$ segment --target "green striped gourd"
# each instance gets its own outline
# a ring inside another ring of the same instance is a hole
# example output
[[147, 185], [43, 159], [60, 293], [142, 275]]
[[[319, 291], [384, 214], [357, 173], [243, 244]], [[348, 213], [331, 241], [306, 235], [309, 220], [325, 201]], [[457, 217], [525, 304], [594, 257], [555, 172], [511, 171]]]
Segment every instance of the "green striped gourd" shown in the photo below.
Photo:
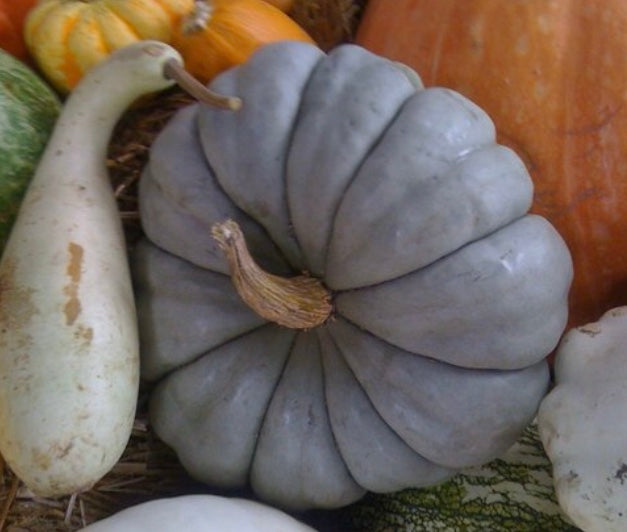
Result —
[[59, 99], [49, 86], [42, 80], [27, 66], [9, 54], [0, 49], [0, 249], [4, 246], [23, 195], [46, 144], [60, 109]]
[[558, 505], [553, 486], [550, 463], [545, 454], [537, 432], [538, 427], [534, 424], [527, 428], [521, 439], [502, 457], [483, 466], [467, 469], [447, 482], [431, 488], [405, 490], [399, 493], [382, 495], [371, 494], [339, 513], [345, 531], [392, 532], [429, 532], [436, 531], [459, 532], [574, 532], [580, 529], [572, 525]]

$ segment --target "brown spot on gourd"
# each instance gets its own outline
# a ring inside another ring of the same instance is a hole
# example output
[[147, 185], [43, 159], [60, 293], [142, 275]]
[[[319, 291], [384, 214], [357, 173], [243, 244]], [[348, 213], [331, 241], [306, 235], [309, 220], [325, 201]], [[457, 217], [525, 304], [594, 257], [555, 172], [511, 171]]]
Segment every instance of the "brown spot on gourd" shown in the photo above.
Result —
[[90, 344], [93, 338], [94, 333], [93, 332], [93, 328], [82, 326], [84, 325], [79, 325], [74, 334], [75, 340], [84, 340], [88, 344]]
[[[7, 259], [3, 262], [0, 272], [0, 331], [5, 331], [22, 328], [29, 322], [34, 315], [38, 314], [38, 310], [32, 299], [34, 291], [31, 287], [20, 285], [16, 278], [16, 265], [13, 260]], [[28, 344], [28, 339], [23, 338], [20, 347]]]
[[52, 460], [50, 454], [41, 451], [37, 449], [32, 449], [32, 460], [35, 465], [39, 468], [45, 471], [49, 469], [51, 465]]
[[66, 323], [69, 327], [74, 323], [80, 313], [81, 309], [80, 301], [75, 293], [69, 292], [71, 293], [66, 292], [69, 298], [64, 308], [64, 312], [66, 317]]
[[66, 459], [74, 447], [76, 438], [72, 436], [68, 440], [54, 441], [48, 444], [44, 450], [41, 448], [32, 448], [32, 459], [34, 464], [39, 468], [44, 471], [48, 470], [53, 465], [53, 461]]
[[84, 251], [82, 246], [71, 241], [68, 245], [68, 250], [70, 258], [67, 269], [67, 273], [73, 283], [77, 285], [80, 281], [82, 273], [82, 264]]
[[582, 333], [592, 338], [601, 333], [601, 327], [598, 322], [594, 322], [583, 326], [578, 327], [577, 330]]
[[73, 325], [81, 311], [81, 305], [78, 293], [82, 272], [82, 268], [84, 252], [83, 247], [71, 241], [68, 245], [69, 258], [66, 272], [70, 281], [64, 288], [64, 293], [68, 298], [64, 308], [64, 312], [66, 319], [66, 324], [69, 326]]
[[9, 370], [12, 377], [11, 380], [14, 392], [20, 392], [29, 393], [31, 386], [31, 382], [35, 379], [32, 370], [30, 356], [28, 352], [21, 352], [12, 358], [12, 363]]
[[70, 452], [74, 445], [74, 441], [70, 441], [65, 444], [59, 444], [57, 443], [54, 447], [54, 451], [57, 459], [61, 459], [65, 458]]

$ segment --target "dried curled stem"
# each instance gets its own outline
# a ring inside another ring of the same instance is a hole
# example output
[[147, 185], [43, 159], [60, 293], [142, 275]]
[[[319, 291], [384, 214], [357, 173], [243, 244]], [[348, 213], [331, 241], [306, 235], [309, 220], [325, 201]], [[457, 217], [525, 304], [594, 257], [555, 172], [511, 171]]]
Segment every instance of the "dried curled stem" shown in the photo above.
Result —
[[179, 86], [191, 96], [202, 103], [234, 111], [239, 110], [242, 106], [242, 102], [240, 98], [233, 96], [227, 96], [219, 94], [209, 89], [195, 78], [176, 60], [171, 59], [164, 65], [164, 73], [167, 78], [176, 81]]
[[241, 230], [235, 221], [229, 220], [212, 226], [212, 235], [218, 242], [228, 261], [232, 280], [239, 295], [254, 311], [264, 318], [289, 328], [298, 329], [309, 329], [322, 324], [330, 317], [332, 311], [331, 294], [318, 279], [306, 275], [284, 278], [267, 273], [258, 266], [250, 255]]

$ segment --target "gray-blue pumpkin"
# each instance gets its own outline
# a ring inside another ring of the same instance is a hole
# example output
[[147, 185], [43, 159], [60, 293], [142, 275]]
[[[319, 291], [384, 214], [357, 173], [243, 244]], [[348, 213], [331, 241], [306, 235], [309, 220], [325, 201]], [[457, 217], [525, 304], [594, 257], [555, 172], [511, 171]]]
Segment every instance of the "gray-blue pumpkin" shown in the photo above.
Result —
[[[149, 408], [155, 432], [176, 451], [183, 465], [193, 476], [213, 486], [232, 488], [250, 485], [261, 499], [289, 509], [340, 507], [360, 498], [366, 491], [385, 492], [440, 482], [464, 467], [485, 463], [509, 449], [532, 419], [550, 380], [545, 356], [555, 347], [565, 326], [572, 267], [569, 251], [553, 227], [543, 218], [529, 213], [533, 188], [526, 167], [512, 151], [496, 143], [493, 123], [479, 107], [445, 87], [423, 89], [415, 73], [353, 45], [342, 45], [326, 55], [312, 45], [286, 42], [264, 47], [245, 64], [218, 77], [211, 86], [218, 92], [242, 97], [244, 107], [236, 113], [196, 104], [179, 111], [154, 142], [140, 185], [141, 217], [146, 236], [133, 255], [145, 378], [156, 383]], [[268, 297], [281, 282], [258, 269], [236, 289], [231, 277], [252, 266], [233, 247], [244, 245], [218, 223], [236, 221], [252, 258], [270, 274], [315, 285], [325, 301], [301, 302], [306, 315], [311, 306], [330, 309], [330, 315], [301, 324], [297, 309], [278, 309], [299, 322], [291, 327], [274, 323], [243, 302], [257, 300], [256, 309], [275, 305]]]

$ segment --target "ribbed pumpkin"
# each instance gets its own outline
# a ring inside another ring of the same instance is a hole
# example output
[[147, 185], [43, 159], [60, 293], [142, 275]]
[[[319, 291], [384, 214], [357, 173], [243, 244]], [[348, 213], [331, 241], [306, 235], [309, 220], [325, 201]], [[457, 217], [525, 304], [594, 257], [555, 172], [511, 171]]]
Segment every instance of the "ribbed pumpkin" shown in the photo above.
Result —
[[525, 160], [534, 180], [535, 194], [532, 210], [549, 218], [565, 238], [573, 255], [575, 275], [570, 302], [570, 324], [577, 325], [595, 320], [602, 312], [627, 301], [627, 210], [624, 206], [627, 194], [627, 2], [620, 0], [589, 2], [574, 0], [535, 0], [513, 1], [475, 0], [369, 0], [356, 40], [375, 52], [411, 65], [420, 72], [426, 85], [444, 85], [461, 92], [484, 108], [495, 121], [500, 141], [514, 148]]
[[294, 40], [312, 43], [312, 39], [300, 26], [280, 9], [281, 3], [261, 0], [196, 0], [194, 10], [186, 16], [177, 27], [173, 37], [173, 46], [179, 50], [185, 61], [186, 69], [205, 84], [219, 73], [231, 67], [243, 63], [256, 49], [265, 44], [282, 40]]
[[244, 104], [236, 113], [197, 104], [180, 110], [156, 139], [140, 181], [139, 202], [145, 238], [136, 245], [132, 258], [141, 341], [143, 378], [156, 383], [149, 405], [154, 432], [174, 448], [191, 475], [214, 486], [237, 488], [249, 484], [261, 499], [295, 509], [342, 506], [362, 496], [365, 490], [384, 492], [439, 482], [459, 468], [484, 463], [509, 449], [532, 419], [549, 380], [545, 355], [553, 349], [566, 323], [566, 298], [572, 274], [569, 252], [554, 228], [540, 216], [528, 214], [533, 186], [524, 165], [512, 150], [495, 143], [494, 125], [481, 109], [456, 92], [442, 88], [423, 89], [417, 74], [353, 45], [338, 46], [325, 55], [319, 48], [299, 41], [266, 44], [243, 64], [217, 76], [210, 86], [220, 94], [238, 95]]
[[29, 9], [35, 4], [36, 0], [0, 0], [0, 48], [20, 59], [25, 60], [28, 54], [23, 37], [23, 26], [24, 20]]
[[59, 91], [66, 92], [74, 87], [87, 69], [104, 59], [114, 50], [139, 40], [152, 39], [167, 42], [171, 40], [173, 28], [183, 14], [189, 12], [193, 6], [193, 0], [42, 0], [29, 12], [25, 27], [25, 37], [28, 48], [46, 77]]

